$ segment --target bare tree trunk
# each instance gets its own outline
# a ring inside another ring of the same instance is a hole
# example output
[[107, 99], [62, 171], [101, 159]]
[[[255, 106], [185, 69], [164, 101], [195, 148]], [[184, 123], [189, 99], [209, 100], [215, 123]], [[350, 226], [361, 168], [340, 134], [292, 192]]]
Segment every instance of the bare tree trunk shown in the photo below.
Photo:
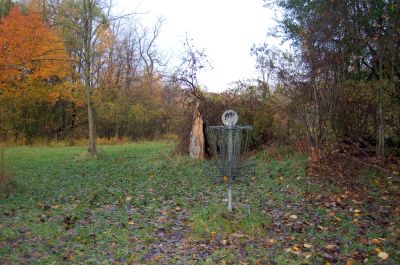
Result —
[[96, 156], [97, 154], [96, 140], [94, 120], [94, 112], [92, 94], [93, 94], [92, 87], [92, 46], [92, 30], [93, 16], [92, 3], [88, 0], [84, 1], [85, 15], [84, 28], [85, 32], [84, 45], [84, 77], [86, 93], [87, 100], [88, 114], [88, 122], [89, 146], [88, 151], [91, 155]]
[[115, 127], [115, 138], [118, 139], [119, 139], [119, 133], [120, 123], [118, 122]]
[[89, 138], [89, 146], [88, 150], [91, 155], [95, 156], [97, 155], [96, 138], [95, 127], [94, 123], [93, 106], [92, 95], [91, 91], [88, 90], [90, 89], [86, 89], [87, 95], [88, 118]]
[[319, 148], [321, 147], [323, 135], [324, 135], [322, 122], [321, 103], [320, 95], [318, 93], [317, 89], [318, 89], [316, 84], [313, 84], [313, 92], [315, 108], [315, 116], [316, 114], [315, 121], [315, 125], [314, 125], [316, 130], [314, 133], [314, 141], [315, 139], [314, 147], [318, 149]]
[[302, 112], [303, 112], [301, 116], [304, 128], [304, 129], [306, 133], [307, 142], [310, 147], [314, 147], [314, 143], [313, 138], [311, 134], [310, 127], [308, 120], [308, 113], [305, 106], [303, 104], [302, 106]]
[[378, 134], [378, 138], [377, 153], [378, 157], [383, 157], [384, 153], [384, 125], [384, 111], [383, 107], [384, 95], [384, 87], [382, 68], [382, 60], [380, 57], [379, 66], [380, 70], [379, 93], [379, 121]]

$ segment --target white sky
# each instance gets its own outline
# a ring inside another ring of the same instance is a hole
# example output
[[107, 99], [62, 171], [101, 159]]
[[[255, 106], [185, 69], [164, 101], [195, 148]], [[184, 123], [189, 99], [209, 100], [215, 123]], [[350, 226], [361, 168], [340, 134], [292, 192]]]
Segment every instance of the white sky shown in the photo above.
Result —
[[258, 77], [255, 71], [255, 60], [250, 54], [250, 49], [253, 44], [259, 44], [266, 40], [267, 29], [274, 25], [273, 18], [274, 12], [263, 7], [263, 0], [142, 0], [115, 0], [115, 9], [118, 13], [141, 12], [147, 12], [143, 17], [143, 23], [153, 25], [156, 18], [162, 16], [165, 20], [158, 41], [158, 47], [171, 57], [170, 63], [175, 62], [183, 48], [183, 42], [187, 33], [189, 37], [193, 39], [195, 47], [200, 50], [205, 48], [206, 53], [212, 64], [213, 68], [199, 74], [199, 83], [210, 91], [222, 91], [228, 88], [228, 84], [239, 79]]

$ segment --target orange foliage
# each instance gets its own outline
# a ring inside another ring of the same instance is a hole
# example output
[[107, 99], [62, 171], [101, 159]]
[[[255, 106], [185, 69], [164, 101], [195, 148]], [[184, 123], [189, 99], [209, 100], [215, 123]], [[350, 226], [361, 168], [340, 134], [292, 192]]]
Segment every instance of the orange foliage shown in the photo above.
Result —
[[10, 10], [9, 15], [0, 21], [0, 82], [5, 83], [22, 81], [28, 79], [47, 79], [53, 76], [64, 78], [68, 72], [68, 60], [63, 43], [53, 30], [43, 21], [41, 15], [30, 11], [26, 16], [22, 14], [19, 7], [16, 5]]
[[0, 20], [0, 103], [17, 106], [31, 108], [38, 104], [45, 103], [53, 106], [60, 98], [71, 99], [71, 93], [72, 89], [68, 82], [62, 82], [70, 71], [70, 60], [66, 53], [64, 45], [53, 29], [48, 26], [42, 19], [42, 15], [31, 10], [26, 14], [21, 13], [20, 7], [16, 5], [10, 10], [9, 15]]

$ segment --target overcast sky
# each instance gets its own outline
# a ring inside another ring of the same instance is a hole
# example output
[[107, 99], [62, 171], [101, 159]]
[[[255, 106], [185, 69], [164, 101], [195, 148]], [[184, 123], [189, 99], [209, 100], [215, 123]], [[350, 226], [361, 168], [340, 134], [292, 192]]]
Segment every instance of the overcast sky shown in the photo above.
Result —
[[143, 23], [152, 25], [157, 17], [162, 16], [165, 20], [158, 42], [158, 47], [171, 57], [171, 65], [183, 49], [183, 42], [187, 33], [190, 38], [194, 39], [195, 48], [201, 49], [205, 48], [208, 57], [212, 63], [213, 68], [199, 74], [199, 83], [210, 91], [222, 91], [228, 88], [228, 83], [246, 78], [256, 77], [254, 58], [250, 56], [250, 48], [254, 43], [258, 44], [266, 40], [267, 29], [274, 25], [273, 17], [275, 12], [263, 7], [263, 0], [143, 0], [114, 0], [115, 5], [114, 9], [119, 13], [140, 12], [146, 12], [142, 19]]

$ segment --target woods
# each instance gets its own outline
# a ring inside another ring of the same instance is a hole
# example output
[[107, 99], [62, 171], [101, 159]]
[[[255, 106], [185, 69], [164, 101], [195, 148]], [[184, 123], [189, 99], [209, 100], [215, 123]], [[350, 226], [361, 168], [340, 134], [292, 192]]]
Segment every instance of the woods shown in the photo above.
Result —
[[298, 112], [310, 145], [317, 147], [322, 145], [329, 139], [360, 138], [376, 146], [376, 155], [383, 156], [385, 152], [385, 144], [390, 148], [399, 148], [399, 140], [398, 120], [399, 114], [399, 54], [398, 50], [399, 46], [399, 4], [395, 1], [332, 1], [328, 3], [321, 1], [266, 1], [267, 5], [275, 4], [282, 8], [284, 16], [280, 22], [278, 31], [293, 43], [294, 52], [286, 65], [278, 67], [278, 79], [285, 85], [294, 91], [296, 100], [300, 100]]
[[[157, 66], [163, 63], [154, 46], [162, 21], [158, 21], [153, 29], [140, 26], [129, 14], [125, 17], [112, 17], [103, 2], [85, 1], [42, 2], [30, 1], [24, 5], [15, 4], [1, 20], [1, 46], [3, 47], [1, 59], [2, 105], [2, 127], [7, 138], [15, 142], [30, 143], [42, 138], [48, 141], [57, 140], [65, 140], [72, 141], [89, 135], [89, 152], [96, 154], [96, 133], [101, 137], [122, 137], [134, 139], [159, 135], [165, 132], [164, 119], [158, 129], [154, 125], [162, 120], [168, 104], [172, 104], [173, 99], [164, 100], [163, 94], [173, 95], [173, 88], [168, 92], [160, 81], [160, 74], [156, 72]], [[6, 8], [7, 1], [2, 7]]]
[[38, 139], [73, 142], [84, 137], [89, 137], [89, 152], [96, 154], [96, 137], [134, 139], [161, 137], [177, 133], [183, 153], [187, 151], [190, 128], [183, 128], [191, 118], [196, 104], [200, 103], [206, 123], [218, 123], [218, 114], [225, 108], [238, 108], [244, 123], [254, 124], [253, 147], [276, 141], [288, 143], [305, 140], [310, 147], [323, 148], [327, 143], [340, 141], [363, 142], [374, 147], [377, 156], [398, 154], [400, 129], [399, 59], [399, 5], [394, 1], [309, 2], [305, 1], [265, 1], [265, 8], [279, 8], [283, 14], [272, 34], [278, 35], [291, 44], [292, 50], [283, 50], [266, 43], [256, 44], [250, 48], [259, 78], [234, 81], [225, 93], [206, 92], [197, 81], [197, 74], [211, 66], [206, 52], [194, 46], [191, 39], [186, 37], [181, 63], [174, 67], [166, 67], [166, 59], [155, 45], [164, 22], [161, 18], [150, 28], [141, 25], [133, 13], [118, 17], [111, 14], [111, 2], [95, 1], [32, 1], [25, 4], [2, 1], [1, 39], [2, 47], [1, 76], [2, 88], [1, 99], [3, 131], [9, 141], [31, 143]]

